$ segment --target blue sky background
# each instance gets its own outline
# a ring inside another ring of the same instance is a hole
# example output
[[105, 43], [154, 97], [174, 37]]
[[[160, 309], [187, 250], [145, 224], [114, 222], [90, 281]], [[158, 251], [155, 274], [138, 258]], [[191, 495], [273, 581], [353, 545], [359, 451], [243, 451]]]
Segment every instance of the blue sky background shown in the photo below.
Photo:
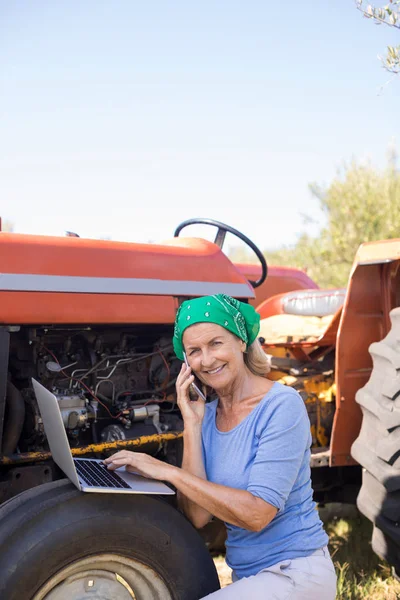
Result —
[[[223, 0], [210, 2], [112, 0], [9, 2], [0, 0], [0, 210], [2, 217], [13, 221], [17, 232], [63, 235], [69, 229], [87, 237], [108, 236], [115, 240], [158, 241], [171, 237], [178, 222], [199, 215], [222, 220], [242, 231], [264, 249], [292, 243], [304, 228], [302, 212], [320, 220], [318, 205], [308, 190], [309, 182], [329, 183], [341, 163], [355, 157], [384, 165], [388, 146], [399, 141], [398, 101], [400, 81], [390, 79], [377, 59], [388, 44], [398, 44], [395, 30], [375, 25], [361, 16], [352, 0], [312, 0], [280, 2]], [[308, 231], [315, 232], [318, 226], [309, 224]]]

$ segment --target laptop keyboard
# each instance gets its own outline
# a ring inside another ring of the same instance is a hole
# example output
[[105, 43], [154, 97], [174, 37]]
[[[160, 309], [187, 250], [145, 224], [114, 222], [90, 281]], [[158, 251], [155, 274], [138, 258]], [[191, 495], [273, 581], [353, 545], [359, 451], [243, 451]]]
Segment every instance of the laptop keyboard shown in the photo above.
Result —
[[117, 488], [132, 489], [117, 473], [108, 470], [106, 465], [91, 460], [79, 459], [80, 460], [73, 460], [78, 474], [87, 484], [98, 487], [106, 487]]

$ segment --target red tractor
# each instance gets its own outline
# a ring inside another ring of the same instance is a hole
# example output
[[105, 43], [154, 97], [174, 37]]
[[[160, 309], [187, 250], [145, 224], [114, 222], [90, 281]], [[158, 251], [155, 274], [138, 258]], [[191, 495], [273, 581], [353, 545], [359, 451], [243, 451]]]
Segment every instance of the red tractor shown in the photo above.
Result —
[[278, 295], [263, 302], [258, 308], [262, 318], [261, 333], [265, 351], [272, 354], [273, 377], [296, 388], [304, 398], [310, 419], [313, 442], [312, 452], [313, 484], [316, 501], [357, 502], [358, 509], [374, 523], [372, 546], [376, 553], [392, 565], [396, 573], [400, 574], [400, 410], [400, 240], [386, 240], [362, 244], [357, 253], [346, 289], [301, 291]]
[[[221, 223], [201, 218], [180, 225], [171, 240], [162, 244], [134, 244], [69, 237], [62, 238], [0, 233], [0, 257], [3, 265], [0, 280], [0, 564], [1, 570], [0, 597], [9, 600], [51, 600], [114, 596], [120, 598], [197, 599], [218, 588], [218, 577], [204, 541], [211, 538], [208, 531], [198, 533], [177, 509], [174, 496], [85, 494], [77, 491], [52, 460], [31, 380], [36, 379], [56, 396], [73, 456], [105, 457], [119, 448], [139, 449], [174, 464], [180, 464], [182, 423], [173, 386], [181, 364], [174, 354], [171, 341], [176, 310], [183, 299], [222, 292], [245, 301], [258, 302], [262, 320], [261, 338], [267, 353], [271, 355], [271, 376], [299, 389], [308, 408], [314, 440], [312, 470], [317, 500], [354, 499], [359, 492], [359, 506], [376, 523], [375, 548], [399, 569], [399, 542], [395, 528], [398, 506], [396, 476], [397, 445], [396, 398], [396, 329], [376, 346], [387, 358], [391, 386], [379, 365], [371, 374], [370, 343], [383, 339], [390, 329], [389, 311], [399, 305], [399, 242], [362, 247], [346, 292], [324, 293], [304, 274], [294, 269], [272, 269], [269, 278], [263, 253], [241, 233]], [[222, 251], [226, 231], [236, 234], [256, 252], [260, 267], [233, 264]], [[183, 226], [200, 222], [218, 227], [215, 242], [178, 236]], [[304, 329], [285, 333], [284, 320], [299, 315]], [[308, 323], [303, 313], [289, 314], [307, 305]], [[361, 470], [358, 462], [366, 467], [360, 494]], [[365, 412], [360, 435], [361, 413], [355, 397]]]

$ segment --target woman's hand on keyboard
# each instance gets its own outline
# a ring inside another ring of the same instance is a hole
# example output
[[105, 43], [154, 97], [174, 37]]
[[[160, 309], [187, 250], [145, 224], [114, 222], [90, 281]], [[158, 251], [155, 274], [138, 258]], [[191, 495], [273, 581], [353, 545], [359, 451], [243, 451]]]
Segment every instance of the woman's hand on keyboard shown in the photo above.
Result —
[[108, 469], [113, 470], [125, 466], [128, 471], [139, 474], [146, 477], [154, 479], [167, 481], [172, 472], [177, 468], [144, 453], [134, 452], [123, 450], [116, 453], [104, 461]]

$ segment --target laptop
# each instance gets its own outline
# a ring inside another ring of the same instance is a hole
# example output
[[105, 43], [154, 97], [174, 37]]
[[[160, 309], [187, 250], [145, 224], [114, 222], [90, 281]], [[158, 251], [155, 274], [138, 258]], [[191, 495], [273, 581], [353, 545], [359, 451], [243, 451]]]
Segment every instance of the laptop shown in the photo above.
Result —
[[113, 471], [108, 470], [101, 459], [76, 458], [72, 456], [61, 414], [56, 396], [38, 382], [32, 378], [33, 385], [49, 446], [54, 461], [75, 486], [80, 490], [84, 492], [112, 493], [161, 494], [171, 495], [176, 492], [162, 482], [126, 471], [123, 466]]

